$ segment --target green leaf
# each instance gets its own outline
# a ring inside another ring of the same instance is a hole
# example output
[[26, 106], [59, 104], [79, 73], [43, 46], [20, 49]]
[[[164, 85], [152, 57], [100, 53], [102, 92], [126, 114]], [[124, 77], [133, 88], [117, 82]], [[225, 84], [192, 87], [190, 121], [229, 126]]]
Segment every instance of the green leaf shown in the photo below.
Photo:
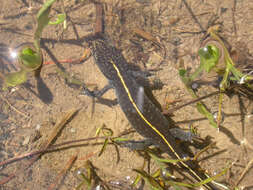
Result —
[[136, 187], [138, 183], [139, 183], [141, 179], [141, 175], [139, 173], [132, 184], [133, 187]]
[[56, 0], [49, 0], [45, 2], [42, 7], [39, 11], [37, 15], [37, 27], [35, 33], [35, 38], [34, 36], [35, 41], [34, 44], [36, 48], [36, 49], [40, 49], [40, 40], [42, 33], [43, 29], [47, 26], [50, 20], [49, 17], [50, 10], [52, 5]]
[[41, 57], [40, 54], [30, 48], [24, 48], [19, 55], [19, 59], [20, 59], [24, 67], [24, 69], [31, 70], [36, 70], [42, 63]]
[[209, 122], [213, 127], [218, 128], [217, 124], [213, 116], [214, 115], [210, 113], [202, 103], [198, 102], [196, 106], [198, 111], [207, 118]]
[[49, 21], [49, 23], [47, 24], [52, 25], [56, 25], [64, 22], [66, 18], [66, 14], [59, 14], [58, 13], [57, 18], [53, 23], [53, 21]]
[[[42, 59], [40, 49], [40, 40], [42, 33], [43, 29], [48, 25], [50, 20], [49, 17], [50, 10], [52, 5], [56, 0], [47, 0], [39, 11], [37, 15], [37, 27], [34, 36], [34, 40], [35, 52], [33, 49], [29, 48], [25, 48], [20, 52], [19, 57], [19, 58], [22, 63], [20, 72], [10, 73], [5, 76], [5, 80], [4, 89], [8, 87], [9, 86], [16, 86], [16, 85], [24, 83], [27, 79], [27, 71], [32, 71], [37, 69], [42, 63]], [[64, 15], [58, 15], [57, 23], [58, 22], [60, 21], [67, 16]]]
[[[192, 184], [188, 184], [180, 182], [172, 181], [168, 181], [168, 183], [172, 185], [174, 188], [175, 185], [183, 187], [187, 187], [192, 188], [195, 186]], [[179, 187], [178, 186], [178, 188], [179, 188]]]
[[224, 168], [221, 172], [211, 177], [206, 178], [206, 179], [201, 181], [201, 182], [193, 184], [195, 187], [198, 187], [202, 185], [206, 184], [215, 180], [221, 176], [227, 173], [227, 172], [231, 166], [227, 166], [229, 167]]
[[206, 72], [210, 72], [217, 64], [219, 60], [220, 56], [219, 50], [216, 46], [212, 45], [208, 45], [203, 48], [200, 48], [198, 52], [198, 53], [200, 57], [200, 61], [203, 66], [203, 67]]
[[113, 136], [113, 131], [105, 126], [104, 124], [103, 126], [98, 128], [96, 131], [95, 136], [97, 136], [101, 133], [99, 132], [102, 132], [104, 136], [110, 137]]
[[[203, 69], [203, 64], [201, 64], [197, 69], [190, 77], [186, 76], [187, 72], [185, 69], [179, 69], [179, 73], [181, 81], [183, 82], [186, 88], [193, 98], [198, 98], [198, 97], [194, 91], [193, 91], [189, 85], [201, 72]], [[218, 128], [217, 124], [214, 119], [213, 115], [208, 111], [202, 102], [198, 102], [197, 105], [197, 110], [208, 119], [210, 124], [216, 128]]]
[[76, 188], [76, 190], [78, 190], [82, 188], [83, 190], [82, 186], [86, 185], [88, 190], [92, 189], [92, 187], [91, 183], [92, 183], [90, 178], [85, 176], [82, 172], [80, 175], [83, 180], [82, 181]]
[[139, 174], [145, 181], [149, 186], [151, 190], [163, 190], [163, 187], [151, 176], [143, 170], [133, 169], [133, 170]]
[[101, 149], [98, 155], [99, 158], [105, 150], [109, 142], [109, 141], [108, 137], [107, 140], [106, 138]]
[[5, 89], [8, 87], [14, 87], [25, 82], [26, 82], [27, 78], [27, 71], [26, 71], [23, 69], [20, 70], [20, 71], [7, 74], [5, 77], [5, 81], [4, 88]]

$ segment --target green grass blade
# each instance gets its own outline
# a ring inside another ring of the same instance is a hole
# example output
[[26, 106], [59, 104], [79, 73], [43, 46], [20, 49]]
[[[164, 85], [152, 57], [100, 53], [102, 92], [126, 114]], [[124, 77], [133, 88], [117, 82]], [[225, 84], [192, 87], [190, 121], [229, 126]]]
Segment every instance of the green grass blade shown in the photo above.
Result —
[[215, 180], [226, 173], [227, 173], [228, 169], [232, 166], [228, 166], [230, 167], [227, 167], [224, 169], [219, 173], [211, 177], [209, 177], [206, 179], [201, 181], [201, 182], [193, 184], [195, 187], [198, 187], [202, 185], [206, 184]]
[[101, 149], [101, 150], [98, 155], [100, 157], [105, 150], [109, 142], [109, 139], [108, 138], [106, 139], [105, 140]]
[[145, 181], [149, 186], [151, 190], [163, 190], [163, 187], [151, 176], [143, 170], [142, 170], [132, 169], [139, 174]]

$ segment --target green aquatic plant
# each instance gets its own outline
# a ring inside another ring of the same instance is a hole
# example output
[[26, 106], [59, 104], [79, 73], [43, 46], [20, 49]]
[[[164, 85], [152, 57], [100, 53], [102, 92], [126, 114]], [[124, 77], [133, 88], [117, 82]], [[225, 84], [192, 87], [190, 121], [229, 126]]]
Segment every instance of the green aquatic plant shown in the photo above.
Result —
[[[169, 169], [168, 170], [169, 166], [168, 164], [172, 164], [173, 165], [178, 162], [180, 162], [180, 160], [175, 160], [162, 157], [162, 155], [159, 155], [152, 150], [153, 149], [147, 149], [149, 150], [145, 150], [149, 159], [153, 160], [154, 162], [158, 167], [155, 171], [151, 173], [144, 170], [144, 163], [142, 168], [138, 169], [133, 169], [137, 174], [137, 176], [134, 181], [132, 185], [135, 188], [142, 178], [147, 184], [149, 188], [155, 190], [166, 189], [171, 186], [179, 190], [184, 188], [185, 187], [189, 188], [194, 189], [197, 187], [199, 187], [211, 182], [216, 182], [214, 183], [218, 186], [224, 187], [222, 188], [228, 190], [230, 189], [226, 186], [222, 184], [215, 181], [217, 179], [221, 176], [227, 173], [227, 172], [233, 164], [228, 163], [226, 167], [218, 170], [222, 170], [216, 174], [217, 175], [211, 176], [206, 175], [206, 179], [202, 180], [199, 182], [194, 183], [190, 183], [185, 181], [181, 181], [175, 180], [175, 175], [173, 175]], [[185, 158], [184, 161], [191, 159], [192, 158]]]
[[[196, 77], [192, 76], [194, 75], [198, 76], [197, 75], [196, 73], [200, 73], [203, 69], [203, 67], [201, 68], [202, 70], [200, 70], [200, 66], [198, 70], [197, 68], [197, 72], [193, 73], [194, 74], [190, 76], [187, 76], [187, 71], [184, 69], [179, 69], [179, 75], [182, 81], [185, 85], [187, 90], [193, 98], [197, 99], [198, 97], [195, 91], [191, 88], [191, 84], [193, 80]], [[200, 113], [206, 117], [211, 125], [217, 128], [218, 127], [214, 117], [213, 118], [213, 114], [209, 112], [205, 105], [204, 106], [203, 102], [200, 101], [196, 103], [196, 107], [199, 113]]]
[[228, 51], [223, 42], [220, 38], [214, 31], [210, 30], [209, 32], [211, 40], [211, 42], [207, 44], [203, 47], [199, 49], [198, 54], [200, 58], [200, 64], [196, 71], [191, 74], [188, 73], [186, 69], [182, 68], [179, 69], [179, 75], [182, 81], [185, 85], [188, 91], [192, 96], [192, 97], [197, 99], [198, 97], [196, 93], [192, 88], [191, 85], [198, 76], [204, 71], [208, 73], [212, 71], [216, 72], [218, 77], [222, 77], [222, 80], [219, 86], [220, 94], [219, 101], [219, 105], [217, 118], [215, 118], [213, 114], [207, 109], [203, 102], [199, 101], [196, 106], [198, 111], [208, 119], [210, 124], [216, 128], [218, 128], [222, 117], [221, 107], [223, 98], [223, 93], [228, 89], [230, 82], [234, 81], [239, 84], [244, 84], [251, 89], [253, 89], [252, 85], [248, 82], [253, 80], [252, 76], [248, 75], [245, 75], [241, 72], [235, 67], [233, 62]]
[[44, 3], [42, 7], [39, 11], [36, 17], [37, 21], [37, 27], [34, 34], [34, 42], [32, 43], [24, 43], [24, 45], [21, 45], [17, 54], [20, 70], [17, 72], [9, 73], [5, 75], [4, 81], [4, 85], [3, 89], [7, 89], [7, 87], [14, 87], [27, 81], [27, 74], [30, 72], [40, 71], [42, 65], [43, 59], [43, 57], [40, 46], [40, 41], [42, 33], [44, 29], [47, 25], [52, 25], [59, 24], [65, 21], [66, 15], [64, 14], [59, 14], [54, 22], [50, 21], [49, 15], [51, 8], [51, 7], [56, 0], [49, 0]]

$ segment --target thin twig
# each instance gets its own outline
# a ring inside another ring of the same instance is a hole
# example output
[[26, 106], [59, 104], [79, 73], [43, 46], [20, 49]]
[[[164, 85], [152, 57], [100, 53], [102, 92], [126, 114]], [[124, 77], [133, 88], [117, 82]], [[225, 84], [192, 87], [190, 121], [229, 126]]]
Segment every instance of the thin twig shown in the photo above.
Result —
[[49, 146], [59, 133], [65, 125], [72, 117], [77, 111], [78, 110], [74, 109], [69, 111], [68, 111], [61, 120], [61, 121], [56, 124], [52, 132], [49, 137], [50, 138], [48, 138], [39, 146], [41, 147], [40, 150], [46, 150]]
[[237, 37], [237, 30], [236, 26], [235, 17], [236, 8], [237, 0], [234, 0], [233, 6], [232, 9], [232, 19], [234, 32]]
[[182, 1], [185, 5], [187, 9], [196, 23], [197, 23], [202, 31], [203, 32], [205, 32], [206, 31], [200, 23], [194, 14], [191, 8], [186, 1], [187, 0], [182, 0]]
[[252, 166], [253, 162], [253, 159], [251, 159], [249, 163], [247, 165], [243, 172], [241, 174], [237, 181], [236, 180], [235, 186], [239, 186], [238, 185], [242, 179], [248, 171]]
[[215, 95], [220, 93], [220, 91], [216, 91], [214, 92], [209, 94], [205, 96], [203, 96], [199, 98], [192, 100], [182, 105], [177, 106], [171, 109], [163, 111], [163, 114], [168, 114], [172, 113], [177, 110], [182, 108], [183, 107], [184, 107], [191, 104], [195, 103], [207, 98]]
[[216, 142], [212, 143], [207, 146], [201, 150], [197, 153], [196, 154], [193, 159], [193, 160], [197, 160], [200, 155], [209, 149], [213, 147], [216, 143], [214, 143]]
[[155, 37], [150, 33], [143, 30], [139, 28], [135, 28], [132, 30], [135, 35], [139, 36], [144, 39], [152, 42], [158, 46], [159, 47], [161, 47], [161, 45]]
[[[46, 149], [44, 150], [38, 150], [23, 154], [7, 160], [0, 162], [0, 167], [4, 165], [6, 165], [25, 158], [34, 156], [35, 155], [50, 152], [59, 150], [61, 147], [62, 146], [67, 145], [71, 146], [71, 144], [77, 143], [94, 140], [102, 139], [106, 139], [109, 137], [105, 136], [101, 136], [103, 137], [93, 137], [82, 139], [74, 140], [52, 145]], [[119, 137], [124, 136], [129, 134], [135, 132], [134, 130], [130, 129], [125, 131], [124, 131], [117, 136]]]
[[94, 33], [97, 34], [103, 33], [104, 31], [103, 15], [104, 15], [102, 4], [100, 3], [95, 2], [96, 14], [96, 20], [94, 28]]
[[54, 181], [56, 182], [52, 183], [48, 189], [48, 190], [52, 190], [55, 189], [56, 186], [60, 179], [62, 179], [65, 174], [66, 176], [67, 171], [70, 169], [74, 162], [77, 158], [77, 155], [79, 154], [75, 154], [75, 155], [71, 157], [64, 168], [63, 168]]
[[25, 158], [34, 156], [35, 155], [50, 152], [58, 150], [60, 150], [58, 149], [62, 147], [60, 146], [69, 145], [75, 143], [83, 142], [88, 141], [100, 139], [105, 139], [109, 137], [104, 136], [102, 137], [95, 137], [83, 139], [74, 140], [72, 141], [68, 141], [61, 143], [53, 145], [51, 145], [48, 149], [42, 150], [38, 150], [23, 154], [7, 160], [0, 162], [0, 167], [4, 165], [6, 165]]
[[[61, 130], [64, 125], [68, 122], [77, 111], [76, 108], [75, 110], [71, 110], [65, 114], [65, 115], [55, 126], [52, 133], [50, 134], [49, 138], [46, 139], [40, 146], [40, 151], [45, 151], [53, 141]], [[38, 154], [32, 158], [27, 164], [23, 164], [25, 165], [15, 173], [10, 174], [9, 176], [5, 178], [0, 181], [0, 185], [2, 185], [6, 183], [12, 179], [20, 173], [27, 169], [32, 165], [34, 164], [34, 162], [38, 160], [41, 155], [42, 154]]]
[[[82, 58], [76, 59], [69, 59], [59, 60], [56, 62], [61, 63], [66, 63], [75, 64], [79, 64], [83, 62], [88, 59], [91, 55], [91, 52], [89, 48], [86, 48], [84, 51], [82, 56], [80, 57]], [[42, 65], [46, 65], [55, 64], [55, 62], [53, 61], [47, 61], [42, 63], [44, 64]]]
[[5, 98], [1, 95], [0, 94], [0, 98], [8, 104], [8, 106], [19, 114], [26, 118], [29, 118], [28, 114], [22, 112], [18, 110], [18, 109], [11, 105], [11, 103]]

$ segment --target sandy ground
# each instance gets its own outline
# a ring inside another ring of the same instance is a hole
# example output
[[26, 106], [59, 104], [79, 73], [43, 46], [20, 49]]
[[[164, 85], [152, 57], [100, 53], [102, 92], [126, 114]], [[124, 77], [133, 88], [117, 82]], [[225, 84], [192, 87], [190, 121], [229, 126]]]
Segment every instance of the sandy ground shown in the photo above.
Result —
[[[107, 101], [95, 101], [95, 108], [91, 98], [82, 94], [80, 88], [71, 88], [59, 73], [57, 68], [64, 68], [69, 75], [87, 83], [96, 84], [99, 89], [106, 85], [107, 81], [90, 58], [80, 64], [59, 63], [63, 60], [68, 59], [75, 60], [80, 58], [87, 47], [84, 42], [84, 37], [92, 33], [95, 16], [95, 9], [93, 4], [87, 1], [64, 1], [64, 8], [67, 15], [67, 29], [63, 30], [62, 25], [47, 27], [43, 34], [42, 42], [44, 61], [58, 61], [58, 64], [43, 65], [41, 77], [46, 87], [41, 96], [35, 78], [31, 75], [26, 84], [18, 86], [7, 91], [0, 91], [0, 161], [34, 150], [45, 136], [51, 131], [53, 127], [69, 110], [78, 109], [78, 113], [68, 122], [59, 135], [55, 143], [94, 137], [97, 129], [103, 126], [110, 128], [115, 136], [131, 127], [119, 106], [113, 103], [115, 99], [114, 90], [110, 91], [103, 96]], [[194, 69], [199, 63], [197, 53], [204, 35], [203, 31], [214, 25], [220, 26], [220, 34], [229, 43], [231, 47], [239, 52], [240, 62], [250, 64], [253, 45], [252, 41], [253, 21], [253, 2], [249, 0], [215, 0], [211, 1], [187, 0], [188, 4], [199, 23], [196, 22], [183, 2], [178, 0], [167, 0], [163, 1], [151, 0], [104, 0], [106, 34], [117, 48], [121, 49], [129, 63], [138, 65], [144, 69], [159, 68], [149, 80], [160, 80], [164, 85], [162, 89], [152, 91], [155, 97], [163, 107], [168, 101], [170, 108], [192, 99], [187, 92], [179, 78], [177, 70], [179, 62], [183, 60], [186, 67]], [[122, 185], [119, 189], [126, 189], [136, 176], [133, 168], [141, 168], [144, 160], [137, 153], [126, 148], [119, 147], [118, 152], [113, 145], [108, 147], [101, 157], [97, 155], [102, 145], [90, 144], [85, 145], [45, 154], [26, 171], [22, 171], [22, 166], [29, 161], [23, 160], [0, 168], [0, 180], [4, 179], [8, 174], [17, 172], [17, 177], [5, 184], [0, 186], [2, 190], [31, 189], [41, 190], [48, 189], [54, 182], [59, 190], [74, 189], [80, 182], [76, 172], [85, 170], [85, 162], [88, 158], [96, 168], [99, 176], [106, 182], [118, 182]], [[201, 166], [213, 175], [233, 163], [228, 172], [217, 180], [232, 187], [253, 157], [251, 146], [253, 142], [253, 130], [252, 103], [246, 98], [235, 96], [229, 97], [225, 95], [222, 108], [226, 116], [220, 130], [214, 129], [197, 111], [194, 105], [187, 106], [173, 113], [173, 118], [181, 128], [187, 128], [190, 122], [198, 128], [198, 132], [202, 138], [209, 136], [217, 146], [207, 151], [200, 158], [209, 157], [200, 161]], [[43, 2], [35, 0], [9, 1], [1, 0], [0, 15], [0, 65], [1, 73], [8, 73], [18, 68], [9, 56], [8, 49], [25, 42], [31, 42], [36, 24], [35, 16]], [[150, 42], [133, 34], [135, 29], [140, 29], [149, 33], [157, 39], [162, 45], [162, 49]], [[237, 186], [247, 189], [253, 189], [253, 171], [249, 170]], [[78, 158], [62, 180], [56, 181], [58, 175], [67, 164], [71, 157], [77, 154]], [[213, 112], [218, 111], [218, 95], [204, 100], [209, 109]], [[209, 86], [203, 86], [198, 92], [201, 97], [217, 90]], [[61, 11], [61, 3], [56, 3], [53, 7], [52, 16]], [[133, 139], [142, 139], [138, 134], [134, 133], [126, 137]], [[33, 140], [37, 133], [43, 137], [38, 140]], [[157, 167], [151, 163], [151, 170]], [[247, 143], [241, 144], [246, 139]]]

